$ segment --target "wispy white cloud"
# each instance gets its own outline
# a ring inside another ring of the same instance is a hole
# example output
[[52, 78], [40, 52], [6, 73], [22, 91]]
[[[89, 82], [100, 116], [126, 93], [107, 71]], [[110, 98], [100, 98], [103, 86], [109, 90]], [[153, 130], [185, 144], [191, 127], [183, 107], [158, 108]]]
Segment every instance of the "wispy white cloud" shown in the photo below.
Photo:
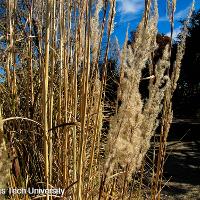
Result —
[[118, 3], [119, 1], [119, 11], [123, 14], [136, 14], [140, 12], [143, 9], [144, 5], [144, 0], [133, 0], [135, 1], [131, 0], [117, 0]]
[[[184, 9], [181, 10], [175, 13], [174, 18], [174, 20], [178, 20], [186, 18], [188, 14], [191, 7], [191, 5], [190, 5]], [[164, 22], [169, 20], [167, 16], [163, 16], [159, 18], [160, 23], [161, 22]]]
[[188, 14], [191, 7], [191, 5], [186, 8], [182, 10], [181, 10], [175, 14], [175, 20], [177, 20], [187, 17]]
[[[178, 35], [181, 31], [181, 26], [180, 26], [176, 28], [175, 28], [173, 32], [173, 39], [176, 40]], [[171, 36], [171, 32], [169, 32], [167, 33], [165, 34], [170, 37]]]
[[141, 18], [141, 14], [144, 8], [144, 0], [117, 0], [117, 9], [120, 14], [120, 21], [119, 19], [118, 24], [130, 22], [139, 18], [140, 16]]

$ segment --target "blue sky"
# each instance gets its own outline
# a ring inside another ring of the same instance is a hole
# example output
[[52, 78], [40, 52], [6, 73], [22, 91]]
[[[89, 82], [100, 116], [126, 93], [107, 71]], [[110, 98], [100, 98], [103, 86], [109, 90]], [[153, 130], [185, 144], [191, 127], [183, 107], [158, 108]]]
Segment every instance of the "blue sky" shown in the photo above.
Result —
[[[113, 35], [117, 37], [119, 41], [120, 46], [122, 46], [125, 39], [125, 36], [128, 25], [129, 25], [129, 33], [131, 30], [135, 30], [137, 26], [141, 19], [142, 14], [144, 10], [144, 4], [145, 0], [117, 0], [116, 14], [115, 19], [115, 30]], [[181, 24], [178, 22], [182, 19], [183, 19], [188, 16], [187, 15], [191, 6], [192, 2], [192, 0], [177, 0], [177, 5], [175, 15], [175, 22], [174, 37], [177, 37], [176, 36], [180, 31]], [[170, 28], [170, 27], [166, 12], [166, 1], [168, 0], [158, 0], [159, 12], [159, 16], [158, 29], [160, 33], [169, 34]], [[200, 0], [196, 0], [195, 5], [195, 9], [200, 9]]]

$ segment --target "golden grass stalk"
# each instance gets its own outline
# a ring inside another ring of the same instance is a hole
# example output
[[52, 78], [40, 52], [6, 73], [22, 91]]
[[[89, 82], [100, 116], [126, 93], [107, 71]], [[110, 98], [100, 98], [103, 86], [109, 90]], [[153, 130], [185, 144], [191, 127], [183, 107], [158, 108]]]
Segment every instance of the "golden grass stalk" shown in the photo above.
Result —
[[[64, 1], [62, 0], [60, 3], [59, 10], [59, 14], [60, 38], [60, 92], [60, 98], [59, 96], [60, 104], [60, 108], [59, 112], [60, 117], [62, 116], [62, 93], [61, 95], [63, 80], [63, 73], [64, 75], [64, 115], [64, 119], [66, 123], [67, 121], [67, 98], [68, 100], [67, 91], [67, 76], [68, 76], [67, 72], [67, 68], [65, 64], [65, 51], [64, 47], [65, 43], [64, 26], [65, 22], [64, 9]], [[67, 154], [68, 133], [65, 128], [64, 131], [64, 135], [63, 148], [62, 146], [63, 152], [63, 185], [66, 186], [67, 186], [67, 166], [68, 168], [67, 161], [68, 161]], [[70, 31], [70, 27], [68, 27], [68, 31]], [[59, 120], [62, 121], [62, 118]], [[68, 12], [70, 12], [69, 9]], [[68, 20], [70, 20], [69, 18]]]
[[[42, 92], [43, 96], [43, 117], [44, 135], [44, 149], [45, 167], [45, 179], [47, 190], [49, 187], [49, 142], [48, 123], [48, 96], [49, 70], [49, 58], [50, 40], [50, 21], [51, 17], [52, 1], [50, 0], [48, 0], [46, 6], [47, 6], [46, 25], [46, 29], [45, 48], [45, 59], [43, 73], [43, 88]], [[47, 193], [46, 198], [48, 200], [49, 200], [49, 196]]]
[[85, 45], [86, 49], [84, 59], [84, 64], [83, 75], [84, 73], [83, 82], [82, 94], [81, 113], [81, 131], [80, 140], [79, 153], [78, 172], [78, 180], [77, 195], [77, 199], [82, 199], [83, 176], [83, 157], [85, 142], [85, 131], [87, 112], [88, 91], [88, 85], [90, 70], [90, 44], [91, 24], [91, 7], [92, 3], [91, 0], [89, 0], [89, 1], [86, 5], [86, 17], [85, 32], [86, 30], [85, 39]]
[[10, 35], [7, 37], [9, 42], [8, 41], [9, 51], [7, 61], [6, 71], [7, 75], [7, 83], [10, 88], [9, 89], [12, 95], [12, 102], [13, 114], [15, 113], [16, 109], [17, 95], [16, 97], [17, 92], [16, 79], [16, 68], [15, 70], [16, 65], [15, 50], [14, 41], [15, 25], [14, 27], [15, 21], [15, 17], [14, 13], [16, 9], [16, 1], [14, 0], [9, 0], [8, 3], [7, 11], [8, 13], [8, 30], [7, 35]]
[[34, 100], [34, 93], [33, 78], [33, 60], [32, 55], [33, 57], [32, 38], [32, 18], [33, 12], [34, 0], [33, 0], [31, 6], [29, 16], [29, 32], [30, 30], [29, 35], [28, 47], [29, 57], [29, 68], [30, 84], [30, 91], [31, 103], [31, 107], [33, 106]]
[[[78, 51], [79, 47], [79, 42], [80, 42], [78, 37], [79, 33], [78, 34], [79, 28], [80, 27], [75, 27], [75, 40], [76, 40], [74, 56], [74, 65], [73, 84], [73, 91], [74, 89], [73, 98], [73, 108], [72, 110], [73, 120], [76, 124], [77, 119], [78, 105], [78, 73], [79, 59], [79, 55]], [[73, 182], [75, 183], [77, 180], [77, 128], [75, 125], [72, 130], [72, 137], [73, 149], [72, 153], [73, 161]], [[80, 22], [80, 18], [78, 18], [76, 13], [79, 9], [80, 12], [80, 6], [79, 4], [78, 6], [76, 1], [74, 4], [74, 10], [75, 24], [77, 24]], [[76, 186], [74, 186], [74, 190], [75, 192], [76, 191]], [[74, 191], [73, 199], [74, 197], [75, 199], [75, 193]]]
[[[170, 23], [171, 33], [171, 39], [173, 37], [174, 25], [174, 16], [176, 8], [176, 0], [168, 0], [167, 3], [167, 7], [168, 15]], [[171, 43], [172, 45], [172, 42]]]
[[150, 11], [151, 7], [151, 1], [153, 0], [145, 0], [145, 6], [144, 19], [145, 17], [144, 23], [145, 27], [147, 25], [149, 18]]
[[[52, 43], [51, 60], [51, 66], [52, 64], [51, 71], [51, 78], [50, 93], [49, 110], [49, 129], [52, 129], [53, 125], [53, 120], [54, 102], [54, 89], [55, 67], [55, 51], [56, 29], [56, 25], [55, 21], [56, 15], [56, 2], [57, 1], [53, 0], [52, 7], [52, 17], [53, 15], [51, 22], [51, 27]], [[53, 171], [53, 132], [51, 131], [49, 131], [49, 180], [50, 184], [52, 184], [53, 174], [52, 169]]]

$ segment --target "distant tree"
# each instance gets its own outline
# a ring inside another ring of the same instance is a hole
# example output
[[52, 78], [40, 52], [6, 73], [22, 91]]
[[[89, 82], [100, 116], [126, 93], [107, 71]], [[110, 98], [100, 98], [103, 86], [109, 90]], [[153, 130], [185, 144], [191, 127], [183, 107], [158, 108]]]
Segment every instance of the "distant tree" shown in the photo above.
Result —
[[[188, 117], [193, 117], [198, 115], [197, 111], [200, 107], [200, 42], [199, 38], [200, 32], [200, 10], [194, 12], [190, 21], [190, 23], [188, 29], [188, 35], [186, 41], [186, 45], [185, 54], [182, 61], [181, 71], [177, 89], [174, 96], [174, 114], [179, 116]], [[177, 45], [179, 41], [177, 41], [173, 46], [172, 55], [175, 55]], [[178, 37], [180, 40], [180, 35]], [[184, 21], [181, 22], [184, 23]]]
[[[183, 83], [183, 82], [190, 85], [191, 89], [195, 87], [199, 86], [200, 82], [200, 42], [199, 38], [200, 34], [200, 10], [194, 12], [191, 19], [189, 27], [189, 31], [186, 42], [186, 48], [184, 57], [182, 63], [182, 68], [181, 72], [180, 83], [184, 84]], [[184, 22], [183, 20], [182, 24]]]

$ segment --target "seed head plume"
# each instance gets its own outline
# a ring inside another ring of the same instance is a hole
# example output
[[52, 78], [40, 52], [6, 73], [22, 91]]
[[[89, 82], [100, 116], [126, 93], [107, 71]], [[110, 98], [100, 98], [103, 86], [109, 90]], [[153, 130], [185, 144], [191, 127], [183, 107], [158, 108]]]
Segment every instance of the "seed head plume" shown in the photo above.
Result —
[[[122, 167], [128, 166], [129, 176], [138, 168], [140, 167], [143, 159], [150, 145], [150, 140], [157, 126], [157, 118], [161, 108], [161, 102], [164, 96], [164, 92], [169, 84], [169, 78], [164, 75], [165, 71], [169, 66], [169, 48], [167, 45], [162, 58], [155, 67], [155, 76], [156, 82], [149, 87], [150, 93], [148, 100], [144, 102], [139, 91], [139, 87], [142, 77], [142, 71], [145, 67], [148, 60], [157, 47], [156, 43], [157, 27], [158, 16], [157, 3], [155, 3], [154, 15], [149, 20], [146, 27], [144, 25], [144, 19], [140, 24], [135, 35], [135, 41], [133, 48], [125, 44], [122, 54], [123, 58], [122, 59], [123, 76], [121, 79], [119, 95], [120, 93], [121, 104], [116, 115], [111, 120], [108, 145], [108, 158], [105, 166], [110, 173], [117, 165], [117, 163]], [[146, 45], [143, 45], [143, 41], [146, 41]]]

